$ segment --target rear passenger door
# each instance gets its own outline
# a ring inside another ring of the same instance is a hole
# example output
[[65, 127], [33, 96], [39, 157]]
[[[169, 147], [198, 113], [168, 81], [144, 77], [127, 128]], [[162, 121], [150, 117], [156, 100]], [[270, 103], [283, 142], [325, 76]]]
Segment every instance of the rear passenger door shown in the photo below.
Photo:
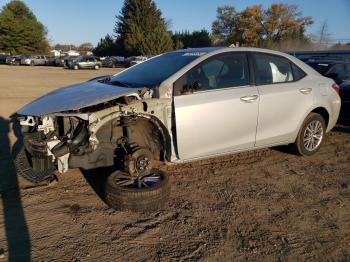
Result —
[[289, 142], [299, 127], [300, 122], [308, 111], [313, 102], [313, 95], [312, 82], [309, 86], [306, 81], [299, 81], [307, 75], [288, 59], [281, 56], [262, 53], [253, 53], [252, 58], [254, 66], [255, 78], [256, 83], [260, 97], [256, 142], [255, 147], [272, 145], [282, 143]]

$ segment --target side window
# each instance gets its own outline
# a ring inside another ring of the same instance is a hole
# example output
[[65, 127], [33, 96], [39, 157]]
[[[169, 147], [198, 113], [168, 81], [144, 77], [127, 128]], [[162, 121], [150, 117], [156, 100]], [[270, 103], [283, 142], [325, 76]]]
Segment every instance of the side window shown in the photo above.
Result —
[[294, 81], [297, 81], [305, 77], [306, 75], [307, 74], [293, 63], [291, 63], [292, 67]]
[[192, 69], [174, 83], [174, 95], [179, 95], [190, 92], [220, 89], [223, 88], [235, 87], [249, 85], [248, 65], [246, 55], [242, 53], [225, 53], [210, 58], [206, 60]]
[[254, 54], [255, 63], [255, 67], [256, 83], [259, 84], [267, 84], [280, 83], [289, 82], [294, 80], [290, 61], [285, 58], [272, 55], [264, 54]]

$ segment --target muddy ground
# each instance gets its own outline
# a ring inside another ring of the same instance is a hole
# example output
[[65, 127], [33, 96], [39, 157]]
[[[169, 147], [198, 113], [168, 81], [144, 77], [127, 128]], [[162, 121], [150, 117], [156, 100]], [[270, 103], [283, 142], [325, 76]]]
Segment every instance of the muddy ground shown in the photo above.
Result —
[[71, 71], [60, 68], [30, 67], [12, 67], [0, 66], [0, 175], [1, 196], [0, 211], [0, 260], [16, 260], [51, 261], [185, 261], [282, 260], [295, 261], [304, 260], [323, 261], [350, 261], [350, 121], [346, 118], [328, 135], [325, 143], [317, 155], [305, 158], [292, 155], [284, 148], [262, 150], [172, 167], [163, 167], [170, 173], [173, 186], [170, 201], [163, 209], [152, 213], [117, 212], [107, 207], [98, 195], [101, 178], [75, 170], [58, 177], [59, 181], [46, 186], [32, 188], [20, 178], [16, 178], [10, 156], [11, 146], [15, 140], [9, 125], [9, 116], [24, 104], [54, 88], [81, 81], [100, 75], [110, 74], [117, 70], [105, 69], [98, 71]]

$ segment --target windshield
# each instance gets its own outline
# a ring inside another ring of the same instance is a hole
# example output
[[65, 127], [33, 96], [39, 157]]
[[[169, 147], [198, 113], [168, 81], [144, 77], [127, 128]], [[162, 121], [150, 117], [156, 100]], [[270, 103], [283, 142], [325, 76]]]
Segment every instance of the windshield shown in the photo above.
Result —
[[178, 71], [183, 67], [196, 59], [200, 55], [187, 55], [190, 53], [182, 52], [171, 52], [151, 59], [146, 61], [127, 70], [111, 78], [110, 83], [114, 82], [119, 84], [123, 84], [130, 87], [144, 87], [142, 86], [151, 87], [156, 86], [172, 75]]

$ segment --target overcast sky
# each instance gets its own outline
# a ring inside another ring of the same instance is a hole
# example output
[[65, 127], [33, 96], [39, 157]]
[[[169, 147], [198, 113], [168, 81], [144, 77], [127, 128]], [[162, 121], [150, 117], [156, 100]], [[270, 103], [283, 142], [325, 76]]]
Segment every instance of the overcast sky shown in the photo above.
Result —
[[[215, 20], [217, 7], [223, 5], [234, 5], [238, 11], [242, 11], [245, 7], [259, 3], [266, 7], [275, 2], [281, 2], [298, 5], [301, 12], [306, 16], [312, 16], [316, 23], [308, 29], [308, 33], [317, 34], [320, 30], [321, 24], [327, 20], [330, 35], [333, 41], [337, 41], [350, 42], [350, 0], [288, 0], [280, 1], [266, 0], [262, 1], [250, 0], [178, 0], [174, 1], [168, 0], [156, 0], [157, 7], [161, 9], [164, 18], [171, 20], [172, 24], [171, 29], [176, 31], [183, 30], [199, 30], [204, 28], [210, 31], [212, 21]], [[48, 35], [52, 44], [61, 43], [80, 44], [84, 42], [90, 42], [95, 45], [101, 37], [104, 37], [108, 33], [112, 35], [115, 21], [115, 17], [120, 11], [123, 4], [123, 0], [45, 0], [24, 0], [37, 17], [47, 28], [49, 33]], [[10, 0], [0, 0], [0, 6], [2, 6]]]

